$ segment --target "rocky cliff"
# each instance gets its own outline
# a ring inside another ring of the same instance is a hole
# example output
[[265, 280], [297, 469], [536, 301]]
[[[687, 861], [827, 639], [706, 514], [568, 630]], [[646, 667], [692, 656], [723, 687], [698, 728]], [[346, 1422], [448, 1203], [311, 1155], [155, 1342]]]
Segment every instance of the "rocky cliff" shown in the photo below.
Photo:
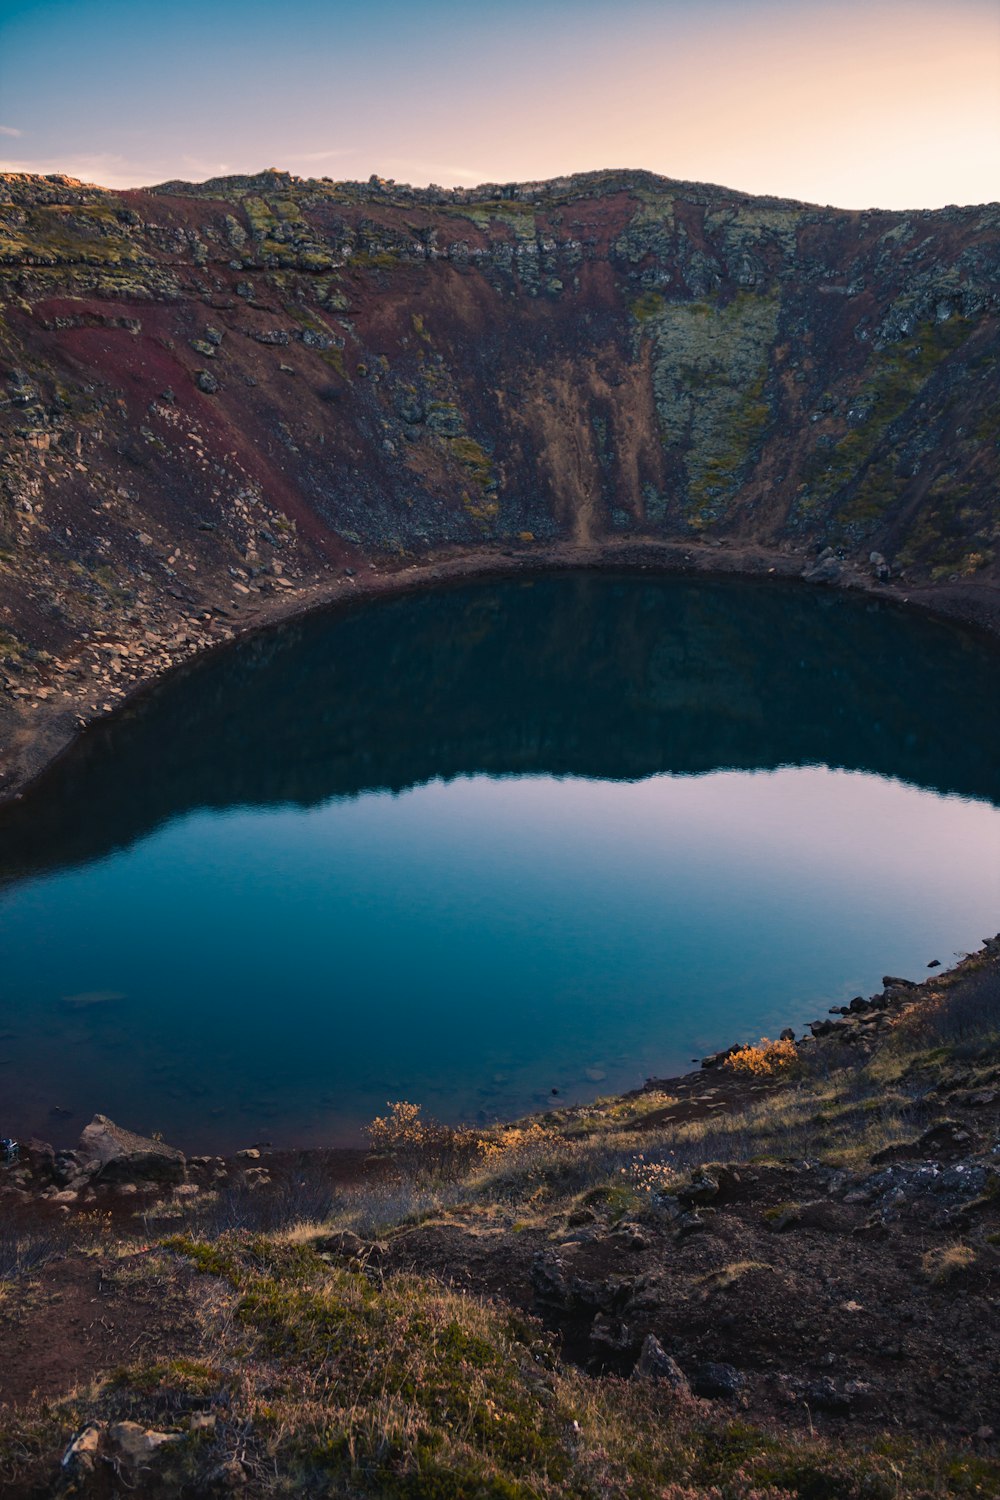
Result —
[[998, 582], [1000, 205], [905, 213], [837, 211], [625, 171], [469, 191], [311, 181], [271, 172], [114, 194], [64, 178], [0, 176], [0, 795], [14, 789], [75, 730], [173, 662], [265, 618], [411, 569], [649, 555], [691, 567], [721, 557], [841, 583], [871, 576], [931, 599], [990, 598]]

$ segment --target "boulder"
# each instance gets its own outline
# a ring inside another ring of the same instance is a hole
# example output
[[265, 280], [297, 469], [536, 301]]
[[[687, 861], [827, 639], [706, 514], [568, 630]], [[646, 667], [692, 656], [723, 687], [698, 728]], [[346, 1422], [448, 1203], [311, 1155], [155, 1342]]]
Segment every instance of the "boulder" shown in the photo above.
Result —
[[654, 1334], [647, 1334], [643, 1342], [639, 1356], [633, 1371], [633, 1378], [643, 1378], [661, 1382], [680, 1395], [690, 1395], [690, 1387], [686, 1377], [674, 1358], [666, 1352]]
[[93, 1423], [87, 1425], [71, 1440], [61, 1459], [61, 1467], [73, 1478], [82, 1478], [95, 1472], [103, 1427], [103, 1423]]
[[110, 1425], [107, 1435], [108, 1443], [121, 1465], [136, 1474], [149, 1468], [153, 1459], [164, 1446], [181, 1441], [182, 1434], [168, 1433], [146, 1428], [133, 1421], [123, 1421]]
[[740, 1392], [744, 1384], [744, 1377], [734, 1366], [725, 1363], [709, 1362], [700, 1366], [695, 1374], [692, 1385], [695, 1394], [709, 1398], [735, 1398]]
[[21, 1152], [22, 1159], [34, 1175], [45, 1180], [52, 1180], [56, 1174], [54, 1149], [52, 1145], [33, 1136], [22, 1145]]
[[593, 1320], [588, 1337], [589, 1345], [600, 1354], [611, 1355], [624, 1353], [634, 1346], [633, 1338], [630, 1330], [626, 1324], [620, 1320], [603, 1313], [598, 1313]]
[[834, 583], [840, 580], [843, 573], [842, 565], [830, 548], [826, 548], [814, 564], [805, 568], [801, 575], [805, 581], [816, 583]]
[[122, 1183], [138, 1179], [160, 1182], [181, 1182], [186, 1176], [186, 1161], [182, 1152], [161, 1142], [141, 1136], [119, 1126], [103, 1114], [97, 1114], [80, 1136], [80, 1153], [90, 1162], [95, 1162], [94, 1180], [105, 1183]]

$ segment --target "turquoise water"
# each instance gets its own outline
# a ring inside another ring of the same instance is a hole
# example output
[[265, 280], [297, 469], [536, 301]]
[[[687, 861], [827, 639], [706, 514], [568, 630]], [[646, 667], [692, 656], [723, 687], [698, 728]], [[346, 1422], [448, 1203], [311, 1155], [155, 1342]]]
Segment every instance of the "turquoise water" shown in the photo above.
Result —
[[1000, 657], [971, 633], [869, 601], [774, 585], [578, 575], [468, 586], [308, 619], [248, 642], [192, 669], [94, 733], [0, 824], [0, 1133], [72, 1136], [96, 1109], [190, 1148], [356, 1140], [358, 1124], [402, 1097], [445, 1119], [487, 1119], [623, 1088], [685, 1068], [706, 1049], [808, 1021], [892, 972], [917, 977], [1000, 928]]

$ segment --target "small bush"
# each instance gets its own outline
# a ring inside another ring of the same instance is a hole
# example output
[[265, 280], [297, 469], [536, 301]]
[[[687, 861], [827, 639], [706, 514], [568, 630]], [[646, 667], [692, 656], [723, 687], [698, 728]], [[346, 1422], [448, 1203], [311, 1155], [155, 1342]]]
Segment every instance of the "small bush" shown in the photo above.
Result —
[[935, 1285], [943, 1285], [972, 1266], [977, 1258], [975, 1252], [971, 1247], [958, 1243], [953, 1245], [936, 1247], [926, 1252], [921, 1259], [921, 1269], [928, 1281]]
[[412, 1174], [423, 1172], [452, 1177], [469, 1170], [488, 1153], [488, 1145], [483, 1133], [467, 1127], [453, 1127], [421, 1118], [421, 1106], [404, 1101], [389, 1102], [389, 1114], [384, 1117], [376, 1117], [366, 1129], [373, 1149], [378, 1153], [388, 1155]]
[[56, 1224], [40, 1228], [27, 1227], [11, 1222], [0, 1224], [0, 1281], [13, 1280], [39, 1270], [50, 1261], [66, 1251], [68, 1237], [66, 1228]]
[[773, 1041], [765, 1037], [757, 1045], [748, 1045], [730, 1054], [724, 1061], [724, 1066], [738, 1074], [762, 1077], [770, 1077], [789, 1074], [799, 1069], [799, 1056], [794, 1042], [788, 1039]]

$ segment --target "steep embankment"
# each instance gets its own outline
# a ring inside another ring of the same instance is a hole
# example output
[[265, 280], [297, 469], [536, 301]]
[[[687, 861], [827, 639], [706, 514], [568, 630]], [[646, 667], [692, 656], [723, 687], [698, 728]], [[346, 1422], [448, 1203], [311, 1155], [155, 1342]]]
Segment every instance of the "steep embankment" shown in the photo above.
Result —
[[649, 555], [674, 565], [762, 567], [797, 573], [828, 545], [837, 552], [816, 570], [827, 582], [870, 580], [872, 551], [907, 592], [975, 618], [997, 618], [1000, 206], [909, 213], [843, 212], [630, 173], [599, 173], [542, 184], [454, 191], [311, 181], [273, 173], [114, 194], [61, 178], [0, 177], [0, 433], [0, 797], [21, 785], [75, 730], [178, 659], [309, 601], [398, 583], [401, 568], [431, 577], [476, 567]]

